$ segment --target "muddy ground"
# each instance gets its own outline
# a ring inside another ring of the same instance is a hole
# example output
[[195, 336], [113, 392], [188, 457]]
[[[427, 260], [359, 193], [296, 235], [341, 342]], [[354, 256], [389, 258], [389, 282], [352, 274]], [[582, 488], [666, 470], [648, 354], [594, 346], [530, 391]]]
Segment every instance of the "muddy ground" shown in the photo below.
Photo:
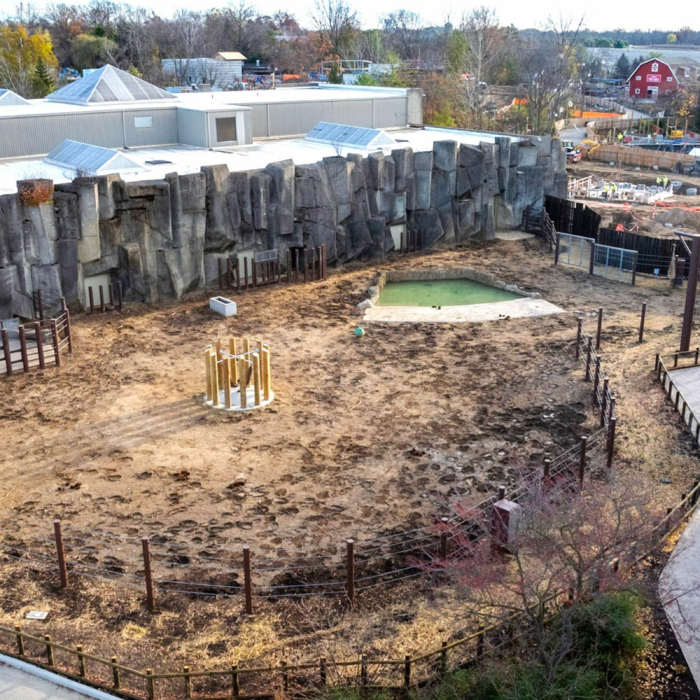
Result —
[[[310, 556], [333, 577], [347, 538], [356, 538], [359, 553], [376, 545], [372, 538], [432, 523], [453, 511], [456, 502], [477, 503], [501, 484], [513, 485], [521, 471], [572, 446], [598, 423], [590, 412], [590, 389], [572, 355], [577, 315], [584, 314], [592, 331], [598, 306], [606, 308], [601, 350], [619, 408], [617, 469], [635, 470], [650, 480], [661, 502], [673, 504], [699, 478], [697, 451], [653, 378], [654, 355], [677, 348], [684, 290], [671, 290], [665, 281], [641, 279], [637, 288], [553, 265], [551, 255], [534, 241], [481, 244], [393, 258], [382, 265], [353, 264], [332, 272], [326, 281], [261, 289], [237, 296], [239, 316], [225, 321], [208, 310], [208, 294], [150, 306], [130, 305], [124, 312], [73, 316], [75, 355], [60, 369], [5, 380], [0, 395], [0, 438], [11, 447], [0, 455], [2, 538], [14, 546], [4, 550], [0, 623], [24, 625], [141, 667], [218, 666], [242, 660], [357, 654], [416, 654], [460, 632], [465, 624], [453, 593], [421, 579], [361, 592], [356, 609], [349, 613], [337, 597], [257, 601], [257, 616], [243, 617], [240, 597], [216, 598], [158, 591], [158, 613], [151, 615], [144, 610], [141, 578], [140, 535], [152, 537], [157, 579], [240, 585], [240, 555], [243, 544], [251, 546], [258, 585], [290, 581], [284, 571]], [[564, 308], [562, 315], [479, 324], [368, 326], [362, 340], [352, 334], [361, 317], [356, 307], [381, 268], [464, 267], [487, 270]], [[204, 346], [233, 333], [270, 342], [275, 400], [271, 407], [241, 416], [204, 407]], [[63, 520], [70, 561], [80, 565], [67, 592], [59, 593], [55, 572], [11, 558], [51, 553], [52, 518]], [[636, 345], [641, 302], [648, 301], [646, 343]], [[37, 608], [51, 611], [48, 622], [25, 622], [24, 614]], [[119, 585], [99, 579], [110, 571], [126, 573]]]

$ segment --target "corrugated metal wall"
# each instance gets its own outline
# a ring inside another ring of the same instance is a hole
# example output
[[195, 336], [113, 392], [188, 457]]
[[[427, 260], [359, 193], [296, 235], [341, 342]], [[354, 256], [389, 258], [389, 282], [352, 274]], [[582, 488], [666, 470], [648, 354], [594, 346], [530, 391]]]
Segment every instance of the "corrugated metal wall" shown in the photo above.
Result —
[[[124, 112], [124, 129], [126, 137], [126, 146], [133, 147], [154, 145], [179, 144], [178, 117], [176, 108], [164, 110], [145, 110], [136, 112], [132, 111]], [[133, 119], [137, 117], [152, 117], [152, 128], [135, 128]]]
[[121, 148], [124, 144], [121, 112], [50, 115], [0, 119], [0, 158], [45, 154], [52, 150], [66, 138], [108, 148]]
[[177, 109], [177, 120], [180, 137], [180, 143], [203, 148], [207, 148], [208, 146], [206, 135], [206, 125], [207, 113], [195, 110]]
[[320, 121], [324, 121], [373, 128], [390, 128], [408, 125], [408, 109], [406, 97], [390, 98], [371, 98], [359, 100], [336, 100], [320, 99], [316, 102], [289, 102], [252, 105], [253, 138], [259, 138], [302, 135], [306, 133]]

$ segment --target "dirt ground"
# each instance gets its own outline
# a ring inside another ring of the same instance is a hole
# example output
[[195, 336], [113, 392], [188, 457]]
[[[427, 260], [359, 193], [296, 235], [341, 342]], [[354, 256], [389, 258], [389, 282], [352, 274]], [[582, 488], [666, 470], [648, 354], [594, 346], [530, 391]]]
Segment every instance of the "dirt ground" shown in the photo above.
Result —
[[[535, 242], [497, 242], [394, 257], [382, 265], [350, 264], [321, 282], [261, 289], [237, 296], [239, 316], [226, 320], [209, 312], [207, 293], [149, 306], [133, 304], [120, 313], [73, 316], [75, 353], [61, 369], [5, 380], [0, 398], [0, 439], [11, 448], [0, 455], [0, 502], [5, 558], [1, 573], [0, 624], [19, 624], [138, 666], [221, 666], [236, 660], [295, 658], [372, 653], [421, 653], [443, 639], [459, 637], [465, 624], [453, 593], [422, 580], [363, 591], [355, 610], [348, 612], [337, 597], [260, 601], [254, 617], [242, 616], [240, 597], [214, 599], [159, 591], [158, 613], [145, 612], [141, 582], [140, 535], [152, 537], [156, 579], [239, 585], [241, 546], [251, 546], [257, 584], [289, 582], [288, 571], [305, 555], [332, 572], [350, 536], [358, 540], [358, 553], [375, 545], [373, 538], [433, 523], [460, 502], [478, 502], [502, 484], [513, 485], [523, 467], [532, 467], [570, 447], [594, 428], [590, 389], [572, 355], [577, 314], [586, 314], [587, 329], [593, 332], [597, 307], [606, 309], [602, 340], [604, 367], [618, 400], [618, 469], [634, 470], [654, 484], [663, 503], [672, 504], [699, 478], [697, 451], [653, 378], [654, 355], [677, 348], [684, 290], [672, 290], [664, 281], [641, 279], [637, 288], [552, 264], [552, 256]], [[360, 340], [353, 332], [361, 317], [356, 307], [380, 269], [465, 267], [483, 269], [561, 306], [566, 313], [547, 317], [462, 325], [369, 325]], [[270, 342], [275, 400], [271, 407], [240, 416], [204, 407], [204, 346], [232, 334]], [[32, 551], [49, 555], [55, 517], [62, 519], [71, 563], [82, 565], [67, 591], [59, 594], [56, 578], [39, 564], [18, 564], [11, 558]], [[636, 345], [641, 302], [648, 301], [645, 344]], [[23, 616], [34, 610], [50, 610], [49, 621], [26, 623]], [[124, 572], [123, 585], [92, 578], [106, 571]]]

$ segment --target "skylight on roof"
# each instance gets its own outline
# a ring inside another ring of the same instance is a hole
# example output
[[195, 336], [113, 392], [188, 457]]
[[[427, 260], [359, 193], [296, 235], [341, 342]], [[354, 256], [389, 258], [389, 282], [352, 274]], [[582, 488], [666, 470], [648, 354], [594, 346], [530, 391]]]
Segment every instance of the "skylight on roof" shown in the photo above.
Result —
[[141, 169], [140, 165], [119, 151], [112, 149], [107, 149], [66, 139], [45, 157], [45, 162], [54, 165], [90, 175], [104, 174], [108, 172], [117, 172], [123, 170], [130, 170]]
[[13, 106], [30, 105], [29, 101], [25, 99], [11, 90], [7, 89], [0, 89], [0, 106]]
[[396, 145], [396, 141], [382, 130], [323, 122], [320, 122], [306, 134], [305, 140], [321, 143], [325, 143], [352, 148], [367, 150]]
[[63, 87], [47, 96], [47, 101], [64, 102], [75, 104], [94, 104], [108, 102], [126, 102], [177, 99], [174, 95], [128, 73], [110, 65], [106, 65], [78, 80]]

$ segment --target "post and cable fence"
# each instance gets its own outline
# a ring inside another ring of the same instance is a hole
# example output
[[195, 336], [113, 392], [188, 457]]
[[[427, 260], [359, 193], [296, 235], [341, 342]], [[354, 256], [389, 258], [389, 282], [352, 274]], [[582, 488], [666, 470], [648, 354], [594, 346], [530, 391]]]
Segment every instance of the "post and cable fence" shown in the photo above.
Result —
[[[6, 532], [0, 544], [0, 552], [8, 559], [59, 573], [63, 587], [70, 585], [73, 579], [99, 580], [146, 591], [151, 608], [160, 596], [182, 595], [192, 598], [237, 598], [245, 602], [246, 612], [252, 612], [255, 599], [302, 598], [321, 595], [344, 597], [352, 604], [363, 591], [423, 577], [427, 573], [415, 564], [416, 558], [427, 557], [447, 559], [461, 555], [453, 546], [457, 534], [467, 532], [473, 540], [491, 534], [480, 523], [486, 522], [499, 495], [493, 494], [470, 508], [470, 517], [454, 516], [437, 520], [435, 524], [392, 533], [361, 541], [346, 539], [339, 554], [330, 552], [274, 558], [257, 554], [246, 548], [236, 551], [227, 548], [174, 543], [160, 536], [145, 539], [101, 532], [87, 533], [58, 521], [49, 526], [18, 526]], [[614, 400], [607, 378], [602, 376], [599, 331], [595, 350], [583, 335], [583, 325], [579, 323], [575, 351], [576, 359], [585, 358], [585, 380], [592, 382], [596, 407], [600, 414], [599, 429], [562, 453], [538, 466], [531, 474], [544, 470], [544, 477], [583, 479], [585, 470], [604, 464], [610, 467], [614, 445]], [[526, 479], [509, 490], [509, 499], [517, 502], [528, 483]]]

